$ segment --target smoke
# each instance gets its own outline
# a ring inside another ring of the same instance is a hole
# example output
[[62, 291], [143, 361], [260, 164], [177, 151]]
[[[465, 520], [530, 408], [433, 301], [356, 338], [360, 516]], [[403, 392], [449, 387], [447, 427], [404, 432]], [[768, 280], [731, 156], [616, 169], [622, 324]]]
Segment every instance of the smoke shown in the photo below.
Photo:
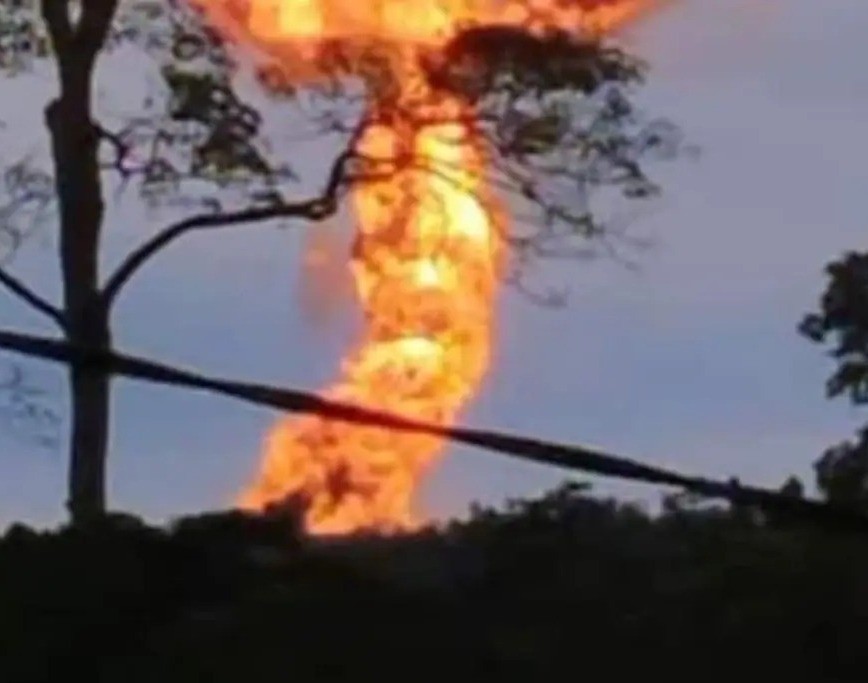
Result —
[[353, 286], [349, 264], [351, 244], [350, 230], [333, 220], [308, 227], [304, 235], [302, 249], [302, 266], [299, 270], [299, 282], [296, 290], [303, 319], [314, 329], [321, 332], [331, 332], [336, 324], [345, 320], [353, 306]]

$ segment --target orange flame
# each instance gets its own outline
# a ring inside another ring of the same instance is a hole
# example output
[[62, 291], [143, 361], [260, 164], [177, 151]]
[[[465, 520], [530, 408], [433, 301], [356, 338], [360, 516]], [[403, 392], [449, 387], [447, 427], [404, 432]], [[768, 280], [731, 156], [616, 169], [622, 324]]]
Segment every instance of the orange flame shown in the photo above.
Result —
[[[369, 106], [390, 123], [368, 127], [356, 148], [367, 157], [412, 159], [413, 163], [355, 189], [354, 202], [358, 218], [358, 235], [351, 266], [366, 324], [360, 345], [343, 363], [343, 380], [327, 392], [330, 397], [441, 424], [450, 424], [477, 389], [488, 367], [501, 244], [500, 231], [482, 180], [486, 162], [473, 125], [473, 111], [460, 99], [433, 95], [419, 66], [418, 49], [442, 46], [464, 26], [493, 24], [522, 26], [545, 25], [605, 32], [638, 15], [651, 0], [249, 0], [245, 32], [260, 45], [290, 47], [301, 58], [292, 68], [295, 78], [317, 78], [310, 56], [326, 41], [378, 40], [385, 44], [390, 74], [389, 103], [383, 95]], [[299, 494], [306, 503], [306, 526], [315, 533], [344, 533], [362, 529], [396, 531], [413, 527], [419, 521], [412, 507], [414, 490], [444, 447], [441, 439], [325, 420], [315, 416], [281, 419], [268, 436], [260, 472], [240, 498], [241, 506], [255, 510]], [[422, 128], [397, 112], [413, 112], [413, 117], [439, 121]], [[207, 8], [227, 0], [203, 0]]]

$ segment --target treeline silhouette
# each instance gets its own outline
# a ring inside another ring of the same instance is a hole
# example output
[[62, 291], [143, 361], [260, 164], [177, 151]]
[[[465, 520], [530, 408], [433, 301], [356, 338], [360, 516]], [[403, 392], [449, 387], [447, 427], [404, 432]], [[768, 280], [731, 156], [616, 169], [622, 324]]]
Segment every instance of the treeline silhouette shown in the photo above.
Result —
[[868, 655], [861, 643], [868, 623], [868, 539], [862, 534], [839, 534], [743, 506], [715, 507], [679, 495], [666, 498], [661, 512], [652, 516], [636, 506], [593, 497], [583, 485], [568, 484], [538, 499], [516, 501], [499, 510], [476, 507], [468, 520], [397, 537], [306, 538], [300, 531], [299, 516], [290, 505], [257, 519], [238, 513], [217, 513], [182, 519], [165, 529], [152, 528], [132, 517], [117, 515], [97, 527], [40, 532], [14, 525], [0, 541], [0, 678], [3, 682], [76, 680], [174, 683], [178, 681], [356, 681], [397, 678], [432, 681], [467, 675], [479, 680], [572, 676], [594, 679], [604, 675], [665, 675], [668, 680], [686, 680], [710, 674], [768, 671], [797, 680], [864, 680]]

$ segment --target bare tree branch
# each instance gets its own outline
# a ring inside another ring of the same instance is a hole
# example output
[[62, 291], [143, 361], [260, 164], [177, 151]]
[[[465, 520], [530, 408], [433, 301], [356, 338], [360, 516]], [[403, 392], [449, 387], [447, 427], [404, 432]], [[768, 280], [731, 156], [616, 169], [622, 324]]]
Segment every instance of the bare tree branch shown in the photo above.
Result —
[[28, 356], [67, 364], [90, 365], [99, 371], [158, 384], [206, 391], [289, 412], [312, 413], [331, 419], [427, 434], [474, 446], [513, 457], [567, 469], [647, 483], [677, 487], [705, 497], [718, 498], [821, 525], [833, 530], [868, 532], [868, 517], [859, 510], [842, 505], [795, 497], [766, 489], [742, 485], [734, 480], [724, 482], [686, 475], [674, 471], [643, 464], [634, 460], [581, 446], [564, 444], [493, 431], [435, 425], [346, 403], [325, 399], [313, 393], [210, 377], [125, 354], [78, 348], [61, 340], [0, 330], [0, 348]]
[[133, 251], [108, 279], [102, 294], [106, 307], [110, 307], [123, 287], [142, 266], [160, 251], [179, 238], [194, 231], [254, 223], [280, 218], [302, 218], [312, 221], [320, 221], [334, 214], [337, 208], [340, 191], [348, 181], [348, 167], [357, 156], [349, 149], [339, 156], [332, 167], [324, 190], [318, 197], [295, 203], [277, 203], [230, 212], [201, 214], [187, 218], [165, 229]]
[[106, 43], [112, 21], [117, 10], [119, 0], [81, 0], [82, 6], [82, 13], [81, 18], [76, 28], [75, 40], [76, 46], [88, 60], [93, 60]]
[[74, 37], [74, 32], [69, 14], [69, 0], [41, 0], [41, 13], [49, 34], [52, 43], [56, 52], [61, 55], [66, 53]]
[[74, 24], [70, 15], [70, 0], [41, 0], [40, 7], [42, 17], [62, 68], [89, 68], [106, 42], [112, 22], [118, 7], [119, 0], [82, 0], [80, 18]]
[[39, 296], [19, 280], [10, 274], [4, 269], [0, 267], [0, 283], [13, 294], [32, 307], [52, 319], [61, 329], [65, 329], [66, 325], [65, 319], [62, 312], [57, 308]]

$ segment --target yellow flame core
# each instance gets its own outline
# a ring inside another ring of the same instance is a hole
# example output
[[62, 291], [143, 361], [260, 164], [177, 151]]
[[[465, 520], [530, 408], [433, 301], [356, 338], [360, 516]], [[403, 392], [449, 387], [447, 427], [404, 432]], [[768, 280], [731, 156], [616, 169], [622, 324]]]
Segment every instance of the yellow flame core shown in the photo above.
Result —
[[[491, 23], [525, 25], [541, 23], [559, 27], [603, 31], [622, 23], [645, 7], [647, 0], [511, 0], [251, 0], [246, 24], [249, 37], [266, 44], [293, 44], [300, 55], [326, 40], [377, 39], [387, 46], [391, 75], [390, 103], [371, 101], [372, 109], [392, 107], [389, 126], [373, 126], [365, 132], [357, 147], [364, 155], [376, 158], [406, 158], [414, 161], [379, 180], [358, 185], [353, 196], [358, 220], [357, 248], [351, 264], [357, 296], [365, 316], [363, 339], [343, 364], [343, 379], [325, 393], [333, 398], [442, 424], [452, 424], [488, 369], [501, 240], [484, 183], [485, 160], [468, 105], [457, 98], [432, 95], [417, 60], [419, 46], [444, 45], [463, 25]], [[302, 495], [307, 502], [306, 525], [314, 533], [344, 533], [362, 529], [397, 532], [417, 525], [412, 498], [422, 477], [445, 445], [437, 438], [323, 420], [315, 416], [282, 419], [267, 437], [261, 469], [239, 500], [243, 508], [260, 509], [293, 495]], [[401, 112], [442, 123], [423, 127], [409, 122]], [[226, 0], [202, 0], [208, 8]]]

